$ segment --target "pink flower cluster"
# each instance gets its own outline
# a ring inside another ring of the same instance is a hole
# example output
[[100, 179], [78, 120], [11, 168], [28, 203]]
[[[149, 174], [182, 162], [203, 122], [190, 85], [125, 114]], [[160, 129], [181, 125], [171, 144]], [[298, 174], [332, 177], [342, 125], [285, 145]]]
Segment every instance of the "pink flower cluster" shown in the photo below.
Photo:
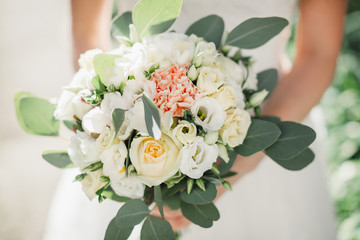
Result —
[[165, 69], [159, 69], [154, 72], [150, 80], [156, 82], [156, 92], [155, 96], [153, 100], [159, 109], [164, 113], [168, 111], [172, 112], [174, 116], [182, 116], [185, 109], [189, 109], [194, 101], [200, 97], [201, 92], [194, 85], [187, 76], [188, 67], [186, 65], [176, 66], [174, 65], [169, 68]]

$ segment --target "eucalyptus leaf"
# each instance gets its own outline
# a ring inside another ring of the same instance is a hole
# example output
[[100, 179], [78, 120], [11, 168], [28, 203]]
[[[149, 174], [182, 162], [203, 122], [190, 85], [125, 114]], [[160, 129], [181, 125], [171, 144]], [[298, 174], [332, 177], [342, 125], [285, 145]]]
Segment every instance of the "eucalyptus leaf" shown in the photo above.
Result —
[[44, 159], [51, 164], [56, 167], [64, 169], [65, 168], [71, 168], [75, 167], [66, 151], [56, 150], [47, 150], [42, 153], [43, 160]]
[[154, 187], [154, 200], [158, 207], [161, 217], [164, 219], [164, 214], [163, 207], [162, 196], [161, 187], [159, 185]]
[[258, 84], [258, 91], [267, 90], [269, 93], [266, 98], [268, 98], [271, 94], [275, 88], [277, 84], [278, 80], [278, 73], [276, 69], [267, 69], [269, 70], [265, 70], [257, 74]]
[[73, 126], [76, 125], [76, 121], [64, 120], [63, 123], [68, 129], [72, 131], [73, 130]]
[[190, 36], [191, 34], [195, 34], [196, 36], [204, 38], [206, 41], [215, 43], [216, 47], [219, 48], [224, 30], [224, 22], [222, 18], [220, 16], [216, 15], [210, 15], [208, 16], [203, 18], [199, 20], [194, 23], [187, 29], [185, 34]]
[[257, 116], [253, 118], [258, 119], [266, 121], [271, 122], [277, 125], [281, 123], [281, 119], [279, 117], [273, 116], [261, 115], [263, 116]]
[[164, 32], [169, 29], [177, 18], [180, 12], [182, 5], [182, 0], [174, 0], [170, 1], [166, 0], [140, 0], [135, 6], [133, 10], [132, 19], [133, 23], [140, 38], [151, 35], [158, 34]]
[[176, 210], [180, 209], [180, 204], [181, 200], [180, 197], [180, 193], [176, 193], [172, 195], [164, 199], [163, 198], [164, 205], [168, 206], [171, 210]]
[[166, 220], [156, 217], [149, 215], [146, 219], [142, 227], [140, 239], [143, 240], [173, 240], [175, 239], [175, 235], [170, 224]]
[[26, 131], [28, 132], [28, 130], [26, 126], [25, 125], [22, 115], [20, 111], [20, 101], [22, 98], [31, 97], [32, 97], [32, 94], [28, 92], [24, 92], [23, 91], [19, 92], [16, 92], [14, 96], [14, 103], [16, 114], [16, 116], [18, 120], [19, 125]]
[[132, 227], [140, 223], [144, 218], [150, 214], [150, 212], [146, 204], [140, 200], [138, 199], [134, 199], [127, 201], [119, 210], [115, 218], [116, 220], [116, 225], [120, 227], [121, 228]]
[[265, 153], [270, 157], [274, 159], [284, 160], [293, 158], [298, 154], [306, 149], [315, 139], [316, 135], [315, 131], [311, 128], [307, 126], [298, 123], [286, 121], [277, 124], [281, 131], [281, 135], [275, 143], [265, 150]]
[[114, 128], [115, 134], [114, 139], [115, 139], [125, 118], [125, 110], [119, 108], [115, 108], [112, 113], [112, 120]]
[[112, 68], [115, 64], [115, 59], [121, 57], [117, 55], [109, 54], [102, 53], [100, 54], [95, 55], [93, 61], [95, 72], [100, 78], [103, 81], [106, 71], [108, 71], [111, 66]]
[[119, 16], [112, 22], [111, 29], [112, 36], [116, 37], [118, 36], [122, 36], [129, 37], [129, 25], [132, 24], [132, 13], [129, 11], [128, 11]]
[[220, 175], [223, 175], [229, 172], [233, 165], [236, 159], [237, 155], [238, 154], [234, 151], [229, 151], [228, 149], [229, 162], [227, 163], [222, 159], [220, 159], [220, 164], [217, 166], [219, 171], [220, 171]]
[[45, 99], [30, 96], [26, 96], [26, 93], [20, 93], [15, 96], [15, 104], [17, 116], [19, 123], [25, 131], [31, 134], [46, 136], [57, 136], [59, 131], [59, 127], [60, 125], [59, 121], [54, 118], [54, 113], [56, 106]]
[[181, 202], [181, 209], [182, 213], [184, 216], [186, 218], [195, 224], [196, 224], [202, 227], [207, 228], [211, 227], [213, 225], [213, 221], [217, 221], [220, 217], [220, 216], [219, 212], [213, 203], [208, 204], [204, 205], [198, 205], [190, 204], [185, 202]]
[[102, 82], [99, 76], [97, 74], [96, 76], [92, 78], [92, 82], [91, 82], [94, 87], [97, 91], [102, 92], [106, 91], [106, 87]]
[[269, 17], [265, 18], [252, 18], [245, 21], [240, 24], [234, 29], [230, 32], [226, 40], [226, 45], [234, 46], [245, 49], [251, 49], [256, 48], [264, 44], [279, 33], [288, 25], [288, 21], [286, 19], [278, 17]]
[[133, 227], [124, 228], [120, 228], [116, 225], [115, 220], [115, 218], [113, 218], [109, 224], [106, 231], [104, 240], [126, 240], [131, 234], [133, 230]]
[[297, 171], [302, 169], [309, 165], [314, 159], [315, 157], [313, 151], [308, 148], [294, 157], [290, 159], [284, 160], [276, 159], [272, 158], [272, 160], [273, 160], [281, 166], [288, 170]]
[[279, 127], [275, 124], [267, 121], [256, 119], [252, 119], [252, 121], [245, 139], [243, 143], [239, 146], [234, 149], [239, 154], [243, 156], [249, 156], [255, 153], [259, 152], [272, 145], [279, 137], [281, 133]]
[[217, 192], [216, 186], [215, 185], [211, 183], [207, 183], [206, 186], [206, 191], [204, 191], [198, 187], [194, 187], [190, 194], [189, 194], [185, 191], [183, 191], [180, 195], [181, 200], [188, 203], [193, 204], [207, 204], [211, 202], [215, 199]]
[[160, 121], [160, 116], [159, 111], [155, 104], [144, 94], [143, 94], [141, 98], [143, 102], [144, 108], [146, 127], [148, 132], [150, 136], [154, 138], [155, 140], [159, 140], [161, 136]]
[[174, 185], [173, 187], [169, 188], [164, 188], [162, 191], [163, 198], [166, 198], [173, 195], [174, 194], [184, 189], [185, 189], [186, 185], [186, 179], [184, 179], [179, 182], [179, 183]]

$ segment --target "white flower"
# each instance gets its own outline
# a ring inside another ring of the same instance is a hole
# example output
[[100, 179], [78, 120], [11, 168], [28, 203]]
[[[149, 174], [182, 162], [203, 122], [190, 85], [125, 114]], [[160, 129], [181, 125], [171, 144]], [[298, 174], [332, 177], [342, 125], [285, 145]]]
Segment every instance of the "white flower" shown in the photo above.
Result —
[[71, 143], [68, 150], [68, 153], [72, 162], [78, 167], [82, 170], [83, 169], [89, 165], [98, 161], [99, 161], [99, 154], [96, 147], [96, 142], [94, 138], [83, 132], [77, 130], [76, 135], [72, 136], [71, 141]]
[[113, 129], [108, 126], [106, 126], [101, 132], [99, 136], [96, 140], [96, 146], [99, 153], [101, 153], [111, 144], [114, 139], [114, 137], [115, 133]]
[[172, 131], [172, 133], [178, 141], [185, 145], [189, 144], [195, 141], [196, 136], [197, 132], [196, 126], [192, 123], [190, 123], [184, 120], [180, 120], [178, 123], [178, 124]]
[[94, 56], [103, 52], [101, 49], [91, 49], [93, 50], [89, 50], [84, 53], [80, 55], [80, 57], [78, 61], [80, 68], [83, 68], [87, 70], [90, 70], [94, 68], [93, 63]]
[[234, 81], [240, 86], [241, 86], [244, 79], [246, 69], [241, 65], [226, 57], [222, 56], [218, 56], [216, 60], [216, 65], [219, 66], [219, 67], [227, 77]]
[[[143, 197], [145, 188], [144, 184], [138, 180], [136, 176], [130, 176], [126, 177], [124, 176], [123, 178], [115, 179], [116, 180], [111, 180], [111, 187], [117, 195], [134, 199], [135, 198], [139, 198]], [[122, 174], [125, 175], [125, 173]]]
[[63, 91], [58, 101], [56, 109], [54, 113], [55, 118], [61, 120], [73, 120], [74, 114], [77, 118], [82, 119], [85, 113], [86, 113], [92, 109], [91, 105], [83, 101], [83, 98], [91, 95], [91, 92], [87, 89], [83, 89], [76, 94], [73, 92], [66, 90]]
[[139, 175], [138, 177], [140, 181], [150, 187], [158, 185], [165, 181], [176, 173], [179, 169], [181, 159], [178, 158], [179, 146], [167, 135], [163, 133], [160, 140], [155, 140], [150, 137], [139, 137], [134, 139], [131, 144], [130, 153], [130, 159], [136, 170]]
[[257, 87], [258, 83], [257, 75], [256, 73], [251, 66], [249, 67], [248, 68], [248, 77], [243, 87], [245, 89], [257, 90], [259, 88]]
[[226, 110], [232, 107], [234, 107], [240, 105], [239, 102], [243, 100], [241, 99], [239, 99], [239, 95], [237, 94], [235, 89], [229, 85], [223, 85], [219, 90], [214, 93], [210, 95], [210, 97], [215, 98], [220, 104], [222, 108], [222, 109]]
[[204, 130], [209, 131], [216, 131], [222, 127], [224, 123], [226, 115], [219, 102], [212, 98], [206, 97], [198, 100], [197, 100], [191, 108], [191, 113], [192, 111], [193, 116], [195, 116], [195, 123], [198, 124], [204, 128]]
[[214, 63], [218, 54], [217, 53], [215, 44], [211, 42], [210, 43], [203, 41], [201, 41], [197, 43], [195, 49], [195, 55], [193, 59], [193, 63], [196, 67], [211, 65]]
[[101, 103], [100, 107], [103, 112], [107, 115], [107, 117], [111, 119], [112, 113], [112, 112], [115, 108], [119, 108], [124, 110], [128, 110], [132, 105], [131, 99], [126, 98], [123, 96], [122, 96], [120, 92], [116, 91], [117, 92], [113, 92], [104, 94], [104, 98]]
[[191, 81], [195, 81], [196, 80], [198, 76], [198, 72], [195, 66], [196, 65], [192, 65], [189, 69], [187, 73], [187, 75]]
[[94, 108], [84, 115], [82, 122], [82, 126], [85, 132], [91, 135], [95, 136], [101, 133], [102, 131], [106, 126], [111, 124], [111, 121], [103, 111], [99, 108]]
[[180, 171], [184, 174], [190, 177], [190, 178], [197, 179], [203, 176], [204, 172], [212, 168], [213, 163], [215, 163], [217, 159], [218, 155], [218, 150], [217, 145], [209, 145], [205, 143], [202, 137], [197, 137], [195, 141], [191, 144], [185, 146], [181, 149], [179, 153], [179, 157], [181, 160]]
[[251, 123], [251, 118], [249, 114], [249, 113], [244, 110], [237, 108], [233, 108], [235, 109], [230, 109], [226, 111], [226, 118], [224, 126], [221, 128], [219, 132], [221, 137], [223, 141], [231, 147], [235, 147], [243, 143], [243, 142], [245, 138], [249, 127]]
[[204, 91], [205, 91], [206, 94], [211, 94], [217, 91], [219, 87], [225, 83], [225, 75], [218, 68], [208, 67], [202, 67], [198, 69], [199, 73], [197, 81], [197, 87]]
[[70, 81], [70, 85], [63, 87], [63, 89], [76, 93], [81, 90], [84, 89], [95, 90], [95, 89], [92, 84], [92, 80], [94, 76], [96, 76], [94, 69], [90, 70], [85, 70], [87, 69], [80, 68], [75, 74], [73, 77], [71, 83]]
[[204, 138], [204, 140], [208, 145], [212, 145], [216, 143], [219, 137], [219, 135], [218, 131], [210, 131], [207, 133], [206, 134]]
[[104, 175], [109, 176], [111, 180], [116, 179], [120, 177], [124, 170], [125, 165], [125, 160], [127, 156], [128, 152], [126, 147], [123, 141], [121, 141], [117, 144], [112, 144], [109, 148], [105, 149], [101, 155], [100, 154], [100, 158], [103, 163], [103, 171]]
[[83, 191], [89, 199], [90, 200], [91, 200], [96, 197], [96, 192], [106, 184], [105, 182], [100, 180], [100, 176], [101, 178], [103, 175], [101, 170], [98, 170], [93, 172], [89, 171], [86, 172], [87, 174], [83, 180], [81, 182]]

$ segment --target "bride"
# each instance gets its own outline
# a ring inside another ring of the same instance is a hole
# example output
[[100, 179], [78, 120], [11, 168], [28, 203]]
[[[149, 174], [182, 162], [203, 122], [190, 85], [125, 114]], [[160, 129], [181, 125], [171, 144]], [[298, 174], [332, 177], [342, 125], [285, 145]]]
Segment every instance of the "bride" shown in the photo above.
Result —
[[[325, 171], [322, 151], [321, 132], [315, 124], [319, 139], [312, 147], [317, 157], [311, 165], [299, 172], [288, 172], [260, 153], [247, 158], [239, 157], [232, 168], [239, 174], [230, 180], [233, 186], [233, 192], [220, 189], [216, 204], [221, 214], [220, 220], [211, 229], [203, 229], [188, 222], [179, 212], [166, 209], [165, 216], [175, 230], [181, 230], [182, 239], [245, 239], [249, 240], [266, 239], [287, 240], [336, 239], [333, 210], [326, 187]], [[302, 121], [306, 118], [306, 123], [311, 124], [311, 118], [316, 112], [307, 117], [308, 113], [319, 100], [322, 94], [331, 82], [335, 68], [336, 60], [341, 44], [343, 21], [346, 4], [345, 0], [267, 0], [233, 0], [229, 1], [207, 0], [184, 0], [182, 11], [173, 28], [183, 33], [193, 21], [210, 14], [216, 14], [224, 18], [226, 30], [231, 30], [239, 23], [251, 17], [260, 17], [277, 16], [292, 20], [294, 11], [298, 7], [300, 15], [297, 27], [297, 53], [291, 68], [283, 52], [290, 34], [290, 29], [286, 29], [279, 35], [260, 48], [242, 53], [253, 56], [257, 61], [254, 66], [257, 71], [272, 68], [278, 68], [281, 78], [276, 89], [262, 110], [263, 114], [280, 116], [283, 120]], [[120, 207], [119, 203], [108, 200], [100, 204], [96, 202], [89, 202], [77, 183], [71, 183], [76, 173], [71, 171], [65, 173], [60, 183], [49, 216], [48, 225], [43, 239], [102, 239], [108, 224]], [[109, 29], [112, 4], [110, 0], [72, 0], [73, 20], [74, 54], [76, 60], [84, 50], [95, 48], [110, 49]], [[131, 10], [137, 0], [119, 0], [119, 8], [122, 12]], [[136, 232], [131, 236], [136, 239]]]

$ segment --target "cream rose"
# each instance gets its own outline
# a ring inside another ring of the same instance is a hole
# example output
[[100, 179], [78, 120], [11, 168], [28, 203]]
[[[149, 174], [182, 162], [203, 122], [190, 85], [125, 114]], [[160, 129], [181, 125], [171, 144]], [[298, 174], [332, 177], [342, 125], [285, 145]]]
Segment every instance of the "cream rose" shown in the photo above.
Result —
[[223, 126], [226, 114], [225, 113], [218, 101], [214, 99], [209, 97], [198, 99], [195, 103], [191, 108], [191, 113], [192, 111], [193, 116], [195, 116], [195, 123], [201, 126], [207, 131], [217, 131]]
[[139, 180], [145, 184], [150, 187], [155, 186], [160, 184], [175, 174], [179, 169], [180, 161], [178, 158], [179, 146], [167, 135], [163, 133], [161, 137], [158, 141], [150, 137], [139, 137], [134, 139], [131, 144], [130, 153], [130, 159], [136, 170], [139, 175]]
[[96, 145], [98, 152], [102, 153], [112, 142], [114, 138], [115, 132], [108, 126], [106, 126], [101, 132], [99, 136], [96, 140]]
[[105, 182], [100, 180], [100, 177], [103, 176], [102, 171], [103, 170], [98, 170], [93, 172], [89, 171], [86, 172], [87, 175], [85, 177], [81, 182], [83, 191], [89, 199], [90, 200], [94, 199], [96, 196], [96, 192], [106, 184]]
[[226, 111], [226, 117], [224, 125], [220, 130], [219, 133], [222, 138], [223, 141], [231, 147], [235, 147], [243, 143], [243, 142], [245, 138], [249, 127], [251, 123], [251, 118], [249, 114], [249, 113], [244, 110], [238, 108], [234, 108]]
[[224, 85], [217, 91], [211, 95], [210, 96], [218, 101], [224, 110], [226, 110], [231, 107], [235, 107], [237, 102], [239, 101], [239, 97], [234, 88], [228, 85]]
[[196, 136], [197, 132], [196, 126], [192, 123], [190, 123], [184, 120], [180, 120], [178, 123], [178, 124], [173, 130], [172, 128], [172, 133], [178, 141], [185, 145], [189, 144], [195, 141]]
[[218, 56], [216, 60], [216, 64], [224, 73], [227, 77], [234, 81], [239, 85], [241, 86], [242, 83], [244, 79], [244, 70], [246, 70], [241, 65], [226, 57], [222, 56]]
[[199, 73], [197, 81], [197, 87], [204, 91], [205, 91], [206, 94], [211, 94], [217, 91], [219, 87], [225, 83], [225, 76], [222, 71], [221, 72], [218, 68], [208, 67], [202, 67], [198, 69]]
[[218, 156], [218, 149], [217, 145], [209, 145], [205, 143], [202, 137], [197, 137], [195, 141], [191, 144], [185, 146], [180, 150], [179, 157], [181, 160], [180, 171], [184, 174], [194, 179], [197, 179], [203, 176], [204, 172], [212, 168], [213, 163], [215, 163]]

